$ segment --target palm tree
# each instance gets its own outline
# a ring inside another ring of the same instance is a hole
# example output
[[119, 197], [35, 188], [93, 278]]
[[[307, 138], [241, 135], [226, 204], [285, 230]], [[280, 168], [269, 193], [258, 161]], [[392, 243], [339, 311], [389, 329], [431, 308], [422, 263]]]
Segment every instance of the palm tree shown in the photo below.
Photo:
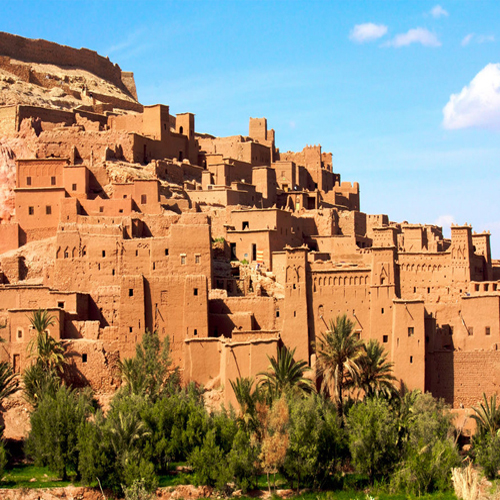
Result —
[[29, 349], [31, 357], [35, 358], [35, 363], [40, 364], [45, 371], [55, 374], [60, 374], [65, 366], [64, 349], [62, 344], [50, 335], [48, 328], [55, 324], [55, 317], [49, 314], [47, 310], [38, 309], [29, 317], [31, 324], [37, 333], [31, 340], [29, 345]]
[[364, 391], [366, 397], [370, 397], [382, 393], [387, 395], [394, 389], [393, 382], [396, 380], [392, 373], [393, 363], [387, 360], [387, 354], [381, 344], [376, 339], [370, 339], [368, 343], [362, 345], [362, 353], [357, 361], [358, 368], [353, 380], [355, 386]]
[[321, 389], [330, 393], [336, 400], [339, 417], [343, 420], [343, 393], [349, 378], [354, 378], [358, 368], [357, 363], [361, 353], [362, 344], [358, 337], [354, 331], [355, 324], [344, 315], [337, 317], [335, 321], [330, 320], [328, 330], [320, 335], [320, 338], [316, 345], [317, 365], [317, 376], [321, 378]]
[[247, 428], [250, 428], [250, 430], [255, 431], [258, 425], [257, 410], [257, 406], [261, 399], [261, 393], [258, 385], [253, 390], [254, 380], [252, 377], [239, 377], [234, 381], [230, 381], [231, 386], [236, 397], [236, 399], [240, 407], [241, 419]]
[[500, 407], [497, 407], [496, 402], [496, 394], [491, 395], [489, 403], [485, 393], [483, 393], [483, 404], [482, 402], [479, 408], [473, 407], [475, 414], [471, 416], [476, 422], [479, 431], [482, 435], [488, 433], [492, 436], [496, 435], [500, 427]]
[[297, 361], [294, 360], [295, 348], [291, 351], [285, 346], [277, 348], [277, 357], [268, 358], [271, 364], [268, 368], [268, 372], [262, 372], [258, 374], [261, 378], [260, 383], [266, 390], [269, 399], [279, 399], [285, 392], [292, 391], [302, 393], [311, 391], [313, 387], [312, 381], [308, 379], [304, 378], [304, 373], [310, 369], [305, 360]]
[[6, 361], [2, 361], [0, 364], [0, 406], [4, 399], [13, 394], [18, 390], [19, 383], [17, 375], [13, 371], [12, 366]]

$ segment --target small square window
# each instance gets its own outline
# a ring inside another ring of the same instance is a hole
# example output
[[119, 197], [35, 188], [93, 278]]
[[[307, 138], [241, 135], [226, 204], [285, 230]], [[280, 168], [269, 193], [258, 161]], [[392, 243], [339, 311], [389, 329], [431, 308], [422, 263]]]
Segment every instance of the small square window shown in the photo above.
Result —
[[51, 206], [46, 206], [46, 215], [51, 215], [52, 213]]
[[249, 229], [249, 222], [247, 221], [243, 221], [242, 226], [242, 230]]
[[104, 212], [104, 207], [102, 206], [99, 207], [99, 212], [102, 213]]
[[119, 209], [119, 213], [123, 213], [123, 209]]
[[181, 265], [185, 265], [186, 263], [186, 257], [185, 255], [181, 255]]
[[26, 184], [29, 186], [33, 185], [32, 184], [32, 180], [30, 176], [29, 175], [26, 179]]
[[194, 296], [198, 296], [198, 288], [194, 288], [193, 292], [194, 294]]
[[34, 215], [34, 208], [33, 206], [29, 206], [28, 209], [29, 216], [30, 215]]
[[388, 343], [388, 335], [383, 335], [383, 343]]
[[85, 353], [83, 354], [82, 355], [82, 363], [87, 363], [87, 354]]
[[129, 297], [132, 297], [134, 295], [134, 291], [133, 289], [129, 289], [129, 294], [128, 292]]
[[54, 186], [56, 185], [56, 178], [57, 177], [53, 176], [51, 178], [51, 185]]
[[77, 185], [78, 184], [74, 183], [72, 185], [72, 191], [77, 191]]
[[414, 334], [414, 327], [408, 327], [408, 337], [412, 337]]
[[485, 335], [489, 336], [491, 333], [490, 327], [485, 327]]
[[63, 301], [59, 301], [57, 304], [57, 307], [61, 309], [65, 309], [64, 308], [65, 303]]

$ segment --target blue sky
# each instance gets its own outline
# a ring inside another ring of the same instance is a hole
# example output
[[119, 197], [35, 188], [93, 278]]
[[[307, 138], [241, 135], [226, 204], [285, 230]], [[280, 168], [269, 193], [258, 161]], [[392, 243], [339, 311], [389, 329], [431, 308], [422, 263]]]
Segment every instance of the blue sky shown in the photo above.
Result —
[[499, 164], [500, 160], [500, 4], [497, 0], [419, 1], [235, 1], [85, 1], [44, 2], [0, 0], [0, 30], [34, 38], [43, 38], [71, 46], [91, 48], [134, 73], [140, 101], [145, 104], [161, 103], [169, 105], [172, 113], [195, 112], [197, 130], [221, 136], [248, 133], [248, 117], [268, 117], [268, 125], [276, 130], [276, 143], [281, 150], [300, 150], [307, 144], [320, 144], [333, 154], [335, 171], [341, 173], [343, 180], [360, 182], [362, 211], [388, 214], [391, 220], [428, 223], [471, 223], [476, 231], [491, 230], [493, 258], [500, 258]]

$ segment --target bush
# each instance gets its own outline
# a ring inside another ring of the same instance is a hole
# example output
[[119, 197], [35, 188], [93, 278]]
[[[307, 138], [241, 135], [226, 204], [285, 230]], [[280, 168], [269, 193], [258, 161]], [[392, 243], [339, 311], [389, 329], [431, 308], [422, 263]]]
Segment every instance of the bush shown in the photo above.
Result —
[[256, 466], [258, 462], [259, 452], [257, 445], [251, 441], [249, 434], [242, 429], [237, 432], [233, 442], [233, 446], [227, 457], [228, 468], [233, 479], [237, 487], [241, 489], [244, 493], [253, 486], [257, 485], [257, 478], [258, 470]]
[[397, 424], [386, 401], [376, 399], [368, 399], [353, 406], [349, 412], [347, 419], [347, 425], [349, 440], [349, 447], [355, 467], [360, 472], [368, 474], [371, 484], [373, 484], [375, 477], [390, 473], [394, 468], [397, 458]]
[[500, 468], [500, 436], [496, 435], [492, 436], [490, 434], [486, 434], [480, 442], [475, 446], [476, 458], [477, 463], [482, 467], [486, 476], [490, 479], [494, 479], [497, 475]]

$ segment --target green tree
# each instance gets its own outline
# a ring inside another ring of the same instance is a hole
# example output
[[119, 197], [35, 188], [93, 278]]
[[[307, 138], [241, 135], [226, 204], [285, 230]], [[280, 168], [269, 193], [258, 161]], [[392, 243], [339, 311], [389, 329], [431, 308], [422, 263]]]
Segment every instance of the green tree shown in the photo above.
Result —
[[38, 406], [30, 416], [31, 429], [27, 444], [28, 454], [33, 457], [37, 465], [46, 466], [64, 480], [67, 480], [69, 472], [77, 472], [79, 457], [78, 436], [80, 427], [83, 426], [92, 409], [90, 392], [86, 391], [78, 393], [62, 385], [57, 391], [55, 396], [47, 395], [40, 400]]
[[410, 410], [413, 415], [408, 421], [407, 433], [408, 437], [403, 450], [402, 458], [397, 470], [393, 476], [392, 483], [394, 489], [413, 492], [420, 495], [430, 491], [447, 489], [451, 483], [451, 469], [459, 464], [459, 459], [454, 437], [454, 428], [450, 411], [443, 401], [436, 399], [430, 394], [417, 394]]
[[261, 378], [259, 383], [265, 390], [268, 396], [268, 400], [279, 399], [286, 393], [291, 392], [298, 394], [302, 394], [311, 392], [313, 385], [311, 380], [304, 377], [305, 372], [310, 370], [305, 360], [297, 361], [294, 360], [295, 348], [291, 351], [285, 346], [277, 348], [277, 356], [269, 358], [270, 364], [268, 371], [259, 373]]
[[355, 372], [354, 377], [354, 386], [363, 391], [367, 397], [372, 397], [379, 394], [388, 394], [394, 390], [393, 382], [396, 380], [392, 373], [393, 363], [387, 360], [387, 354], [384, 350], [383, 346], [375, 339], [370, 339], [368, 342], [362, 345], [361, 354], [357, 361], [358, 368]]
[[240, 418], [245, 427], [251, 431], [255, 431], [258, 424], [256, 410], [256, 406], [262, 399], [258, 384], [254, 389], [254, 379], [251, 377], [239, 377], [234, 381], [230, 381], [231, 386], [240, 408]]
[[317, 376], [322, 380], [321, 385], [322, 390], [326, 391], [335, 398], [339, 416], [343, 421], [343, 397], [344, 389], [348, 383], [355, 375], [358, 370], [357, 363], [361, 353], [361, 348], [362, 344], [358, 338], [354, 330], [355, 324], [348, 319], [345, 314], [336, 318], [335, 323], [332, 319], [329, 324], [329, 329], [321, 334], [316, 346], [317, 364], [316, 362]]
[[476, 456], [476, 461], [482, 468], [487, 478], [491, 480], [496, 478], [498, 474], [498, 470], [500, 469], [500, 436], [498, 435], [485, 434], [479, 441], [474, 443], [474, 452]]
[[258, 471], [258, 463], [259, 449], [257, 441], [244, 429], [239, 429], [234, 438], [232, 448], [227, 457], [228, 468], [237, 488], [242, 489], [243, 493], [257, 485]]
[[180, 381], [179, 377], [178, 370], [172, 368], [172, 360], [170, 356], [170, 340], [167, 336], [162, 344], [156, 331], [152, 332], [146, 330], [140, 343], [136, 345], [136, 352], [135, 357], [120, 361], [119, 366], [121, 372], [123, 384], [123, 391], [128, 394], [144, 395], [154, 401], [160, 397], [173, 391], [178, 390]]
[[349, 439], [349, 447], [355, 468], [361, 472], [368, 474], [370, 483], [373, 484], [375, 477], [391, 473], [398, 457], [396, 444], [397, 426], [389, 407], [388, 403], [384, 400], [373, 398], [358, 403], [351, 408], [347, 417], [347, 427]]

